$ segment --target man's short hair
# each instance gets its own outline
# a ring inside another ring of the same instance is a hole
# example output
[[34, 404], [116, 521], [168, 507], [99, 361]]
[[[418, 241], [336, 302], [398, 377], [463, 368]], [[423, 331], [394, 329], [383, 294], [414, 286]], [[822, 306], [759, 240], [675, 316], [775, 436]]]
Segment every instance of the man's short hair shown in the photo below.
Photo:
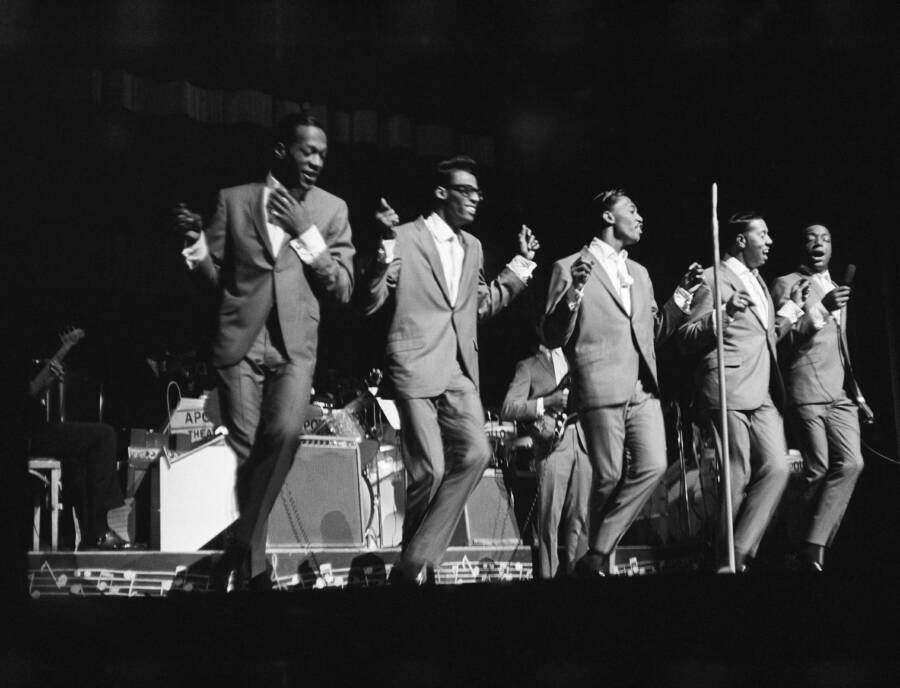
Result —
[[452, 183], [452, 171], [464, 171], [474, 175], [477, 175], [477, 164], [475, 160], [467, 156], [463, 156], [459, 155], [439, 162], [435, 169], [433, 187], [446, 186]]
[[597, 218], [600, 218], [604, 212], [613, 208], [620, 198], [627, 196], [626, 190], [619, 188], [601, 191], [592, 198], [592, 206]]
[[743, 234], [748, 230], [751, 223], [756, 220], [763, 220], [762, 215], [755, 211], [741, 211], [731, 215], [725, 225], [723, 233], [725, 242], [729, 245], [734, 241], [739, 234]]
[[607, 189], [606, 191], [602, 191], [591, 199], [591, 214], [594, 220], [602, 221], [604, 213], [608, 210], [612, 210], [614, 205], [624, 196], [628, 195], [624, 189]]
[[302, 126], [316, 127], [324, 131], [324, 126], [304, 108], [299, 111], [291, 112], [283, 116], [274, 126], [272, 132], [273, 140], [273, 144], [280, 143], [288, 144], [293, 142], [296, 136], [295, 132], [297, 127]]

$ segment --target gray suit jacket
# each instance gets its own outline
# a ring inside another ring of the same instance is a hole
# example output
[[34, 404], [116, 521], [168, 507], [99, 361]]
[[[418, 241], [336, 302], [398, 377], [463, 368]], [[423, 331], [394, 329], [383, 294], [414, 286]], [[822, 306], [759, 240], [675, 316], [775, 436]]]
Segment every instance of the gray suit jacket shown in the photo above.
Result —
[[[724, 357], [727, 405], [729, 410], [754, 410], [763, 405], [769, 394], [777, 407], [782, 408], [784, 401], [784, 386], [777, 364], [776, 345], [778, 340], [790, 330], [791, 321], [776, 316], [776, 310], [765, 284], [759, 280], [768, 301], [768, 322], [763, 322], [754, 308], [739, 313], [724, 329]], [[695, 293], [689, 318], [679, 329], [679, 340], [682, 350], [688, 353], [699, 353], [702, 357], [696, 375], [700, 403], [706, 408], [720, 408], [715, 328], [713, 324], [712, 267], [704, 271], [702, 284]], [[720, 262], [721, 302], [727, 301], [733, 293], [745, 289], [741, 279], [724, 262]]]
[[[822, 329], [814, 330], [807, 314], [803, 316], [797, 326], [782, 340], [780, 348], [782, 369], [784, 373], [787, 386], [788, 402], [792, 405], [833, 402], [847, 394], [854, 400], [861, 395], [853, 373], [848, 353], [846, 334], [847, 310], [846, 305], [841, 311], [841, 326], [833, 318], [829, 318]], [[799, 280], [811, 276], [812, 272], [804, 266], [797, 271], [776, 279], [772, 286], [772, 298], [778, 306], [789, 300], [790, 290]]]
[[[685, 316], [671, 297], [660, 311], [654, 299], [652, 284], [646, 268], [631, 260], [627, 260], [628, 271], [634, 281], [631, 287], [631, 317], [627, 313], [607, 275], [586, 247], [579, 252], [554, 263], [543, 326], [546, 347], [552, 348], [562, 346], [569, 362], [578, 408], [583, 409], [624, 404], [633, 396], [637, 373], [629, 367], [636, 347], [639, 361], [650, 375], [648, 392], [659, 395], [655, 347], [673, 334]], [[595, 263], [586, 283], [582, 303], [574, 312], [569, 309], [566, 296], [571, 286], [571, 266], [579, 256]]]
[[354, 252], [346, 205], [343, 200], [317, 187], [310, 189], [305, 202], [310, 224], [316, 224], [329, 248], [310, 265], [305, 265], [285, 239], [277, 256], [272, 255], [262, 201], [264, 183], [253, 183], [219, 191], [215, 213], [205, 232], [210, 254], [195, 270], [219, 290], [220, 298], [217, 329], [213, 343], [213, 364], [219, 368], [233, 364], [244, 356], [261, 330], [273, 306], [277, 306], [277, 314], [288, 356], [292, 360], [315, 365], [320, 315], [319, 300], [324, 297], [343, 303], [348, 302], [352, 291], [353, 278], [352, 263]]
[[[517, 365], [514, 377], [509, 386], [501, 408], [501, 418], [526, 423], [538, 420], [537, 407], [537, 399], [549, 395], [558, 387], [551, 362], [543, 352], [538, 353], [520, 361]], [[547, 447], [536, 441], [535, 446], [536, 458], [539, 460], [547, 455]], [[586, 444], [580, 423], [576, 423], [576, 430], [580, 446], [584, 449]]]
[[447, 390], [455, 359], [459, 359], [463, 372], [479, 387], [477, 323], [498, 313], [525, 289], [525, 283], [508, 268], [504, 268], [490, 284], [484, 278], [482, 248], [478, 239], [468, 232], [460, 231], [459, 236], [464, 252], [461, 280], [455, 304], [451, 306], [449, 294], [437, 248], [423, 218], [419, 217], [415, 221], [398, 226], [394, 259], [389, 265], [374, 260], [368, 271], [360, 304], [363, 311], [369, 316], [389, 302], [392, 310], [387, 338], [387, 375], [400, 399], [434, 397]]

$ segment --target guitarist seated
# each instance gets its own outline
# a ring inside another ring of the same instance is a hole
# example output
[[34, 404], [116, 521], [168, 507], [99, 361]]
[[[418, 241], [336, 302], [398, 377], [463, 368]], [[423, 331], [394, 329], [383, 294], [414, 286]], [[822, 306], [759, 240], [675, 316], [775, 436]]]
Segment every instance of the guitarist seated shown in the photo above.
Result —
[[[541, 344], [536, 354], [519, 362], [503, 403], [501, 415], [504, 420], [519, 421], [526, 427], [533, 439], [537, 481], [536, 538], [538, 545], [537, 577], [548, 578], [570, 575], [574, 564], [587, 550], [587, 518], [592, 472], [581, 427], [574, 414], [568, 414], [569, 379], [567, 362], [561, 349], [548, 349]], [[560, 535], [565, 556], [561, 561], [558, 552]]]
[[[119, 536], [107, 523], [108, 510], [124, 504], [116, 468], [116, 434], [112, 427], [103, 423], [81, 422], [47, 422], [45, 418], [38, 420], [35, 413], [29, 424], [30, 455], [58, 458], [83, 464], [85, 478], [82, 496], [75, 498], [73, 503], [82, 533], [80, 549], [111, 550], [133, 549], [133, 545]], [[36, 406], [47, 390], [64, 378], [65, 372], [58, 353], [30, 380], [28, 392], [31, 404]], [[69, 479], [67, 485], [79, 482]]]

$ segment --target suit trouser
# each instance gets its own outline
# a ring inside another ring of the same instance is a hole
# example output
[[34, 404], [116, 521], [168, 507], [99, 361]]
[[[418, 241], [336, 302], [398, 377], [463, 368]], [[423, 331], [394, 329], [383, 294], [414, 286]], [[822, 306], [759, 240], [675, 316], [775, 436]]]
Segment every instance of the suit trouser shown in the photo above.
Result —
[[789, 420], [804, 459], [803, 490], [800, 505], [801, 521], [806, 542], [824, 546], [831, 545], [839, 527], [863, 467], [857, 406], [847, 397], [831, 403], [801, 405], [791, 409]]
[[[537, 518], [538, 569], [540, 578], [551, 578], [557, 574], [570, 575], [575, 562], [587, 551], [587, 516], [592, 483], [592, 467], [585, 448], [581, 445], [576, 426], [572, 425], [567, 428], [559, 445], [552, 453], [539, 461], [539, 492]], [[558, 541], [561, 534], [565, 558], [560, 562]]]
[[401, 423], [401, 447], [409, 479], [403, 527], [403, 560], [413, 565], [438, 564], [448, 546], [470, 495], [480, 480], [492, 454], [484, 429], [484, 412], [475, 384], [461, 372], [458, 363], [447, 389], [437, 397], [397, 400]]
[[[788, 482], [789, 470], [782, 416], [769, 398], [756, 410], [728, 410], [727, 415], [729, 442], [731, 492], [735, 550], [742, 555], [754, 556]], [[727, 521], [724, 512], [725, 499], [721, 498], [722, 511], [720, 519], [719, 548], [721, 553], [725, 551]], [[720, 417], [718, 410], [710, 410], [718, 455], [721, 456]]]
[[229, 432], [228, 441], [238, 458], [236, 493], [240, 516], [231, 528], [235, 547], [249, 551], [250, 576], [256, 576], [266, 570], [266, 539], [269, 514], [290, 469], [299, 444], [310, 395], [312, 379], [312, 366], [286, 360], [279, 339], [265, 326], [245, 357], [234, 365], [217, 369], [222, 414]]
[[[75, 496], [73, 504], [82, 529], [82, 539], [85, 544], [92, 543], [105, 533], [108, 527], [107, 514], [110, 509], [120, 506], [124, 503], [116, 467], [116, 434], [114, 429], [107, 424], [88, 422], [65, 422], [46, 425], [37, 429], [31, 438], [30, 450], [32, 454], [58, 457], [63, 459], [64, 482], [68, 486], [79, 488], [72, 491]], [[69, 476], [69, 461], [76, 461], [83, 466], [85, 476]]]
[[[660, 401], [646, 392], [638, 381], [631, 401], [625, 404], [578, 411], [586, 438], [589, 457], [593, 467], [593, 486], [590, 503], [589, 546], [592, 551], [608, 555], [616, 546], [653, 492], [666, 469], [667, 459], [664, 425]], [[627, 447], [629, 455], [628, 465], [624, 466], [624, 454]]]

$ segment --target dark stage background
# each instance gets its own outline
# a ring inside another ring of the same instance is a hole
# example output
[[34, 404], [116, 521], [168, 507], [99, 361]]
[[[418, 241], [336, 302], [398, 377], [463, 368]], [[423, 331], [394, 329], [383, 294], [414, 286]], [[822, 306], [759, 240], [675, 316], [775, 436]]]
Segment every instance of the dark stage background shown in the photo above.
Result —
[[[209, 309], [181, 270], [178, 239], [167, 226], [169, 208], [181, 199], [208, 213], [216, 188], [256, 179], [265, 169], [268, 140], [264, 127], [286, 103], [312, 103], [325, 117], [332, 147], [321, 186], [347, 199], [361, 260], [372, 254], [376, 235], [370, 217], [382, 195], [408, 220], [426, 198], [422, 175], [440, 157], [459, 151], [473, 152], [485, 162], [480, 182], [488, 194], [473, 232], [484, 242], [489, 278], [511, 257], [518, 225], [529, 224], [542, 240], [537, 276], [527, 295], [480, 332], [485, 406], [498, 407], [517, 362], [534, 347], [533, 327], [553, 261], [581, 247], [591, 235], [585, 212], [591, 195], [613, 185], [627, 188], [645, 217], [645, 236], [631, 254], [648, 267], [662, 301], [691, 260], [710, 263], [710, 183], [720, 183], [721, 219], [739, 208], [763, 211], [776, 241], [766, 277], [771, 279], [796, 265], [798, 229], [815, 221], [835, 233], [834, 275], [850, 261], [858, 266], [849, 331], [857, 372], [880, 424], [865, 433], [866, 442], [890, 455], [897, 455], [897, 275], [896, 16], [889, 3], [684, 0], [672, 3], [560, 1], [548, 2], [340, 2], [135, 0], [81, 3], [10, 0], [0, 5], [0, 36], [8, 85], [3, 98], [8, 179], [7, 273], [15, 277], [24, 310], [7, 321], [20, 382], [27, 358], [52, 354], [60, 327], [73, 322], [89, 335], [71, 355], [70, 366], [105, 383], [109, 421], [119, 427], [156, 427], [164, 421], [166, 398], [145, 359], [205, 350]], [[834, 554], [846, 566], [887, 566], [898, 554], [900, 468], [867, 455], [868, 464]], [[327, 389], [343, 378], [358, 378], [380, 361], [379, 325], [344, 309], [325, 317], [317, 387]], [[671, 395], [684, 391], [685, 364], [668, 350], [664, 378]], [[200, 93], [219, 94], [211, 106], [190, 99]]]

